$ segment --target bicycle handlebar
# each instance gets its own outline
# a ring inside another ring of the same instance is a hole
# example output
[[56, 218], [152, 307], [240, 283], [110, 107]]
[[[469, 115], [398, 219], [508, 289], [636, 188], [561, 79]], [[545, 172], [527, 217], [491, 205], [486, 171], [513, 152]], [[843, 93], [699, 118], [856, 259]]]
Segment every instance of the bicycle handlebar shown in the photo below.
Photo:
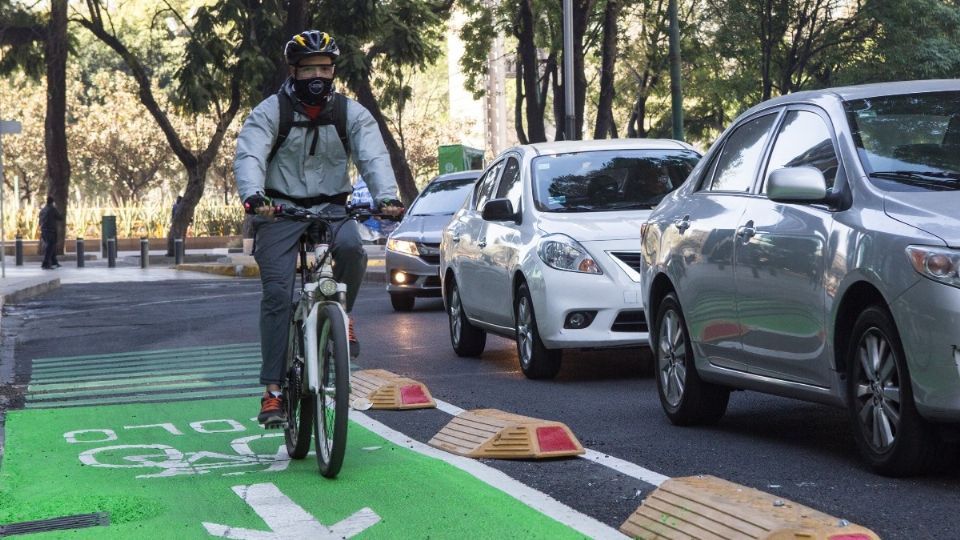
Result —
[[346, 215], [342, 216], [329, 214], [321, 212], [313, 212], [309, 210], [297, 207], [284, 205], [273, 206], [274, 216], [301, 221], [312, 221], [335, 222], [345, 221], [349, 219], [363, 219], [369, 217], [377, 217], [392, 221], [400, 221], [404, 215], [394, 216], [365, 207], [346, 205]]

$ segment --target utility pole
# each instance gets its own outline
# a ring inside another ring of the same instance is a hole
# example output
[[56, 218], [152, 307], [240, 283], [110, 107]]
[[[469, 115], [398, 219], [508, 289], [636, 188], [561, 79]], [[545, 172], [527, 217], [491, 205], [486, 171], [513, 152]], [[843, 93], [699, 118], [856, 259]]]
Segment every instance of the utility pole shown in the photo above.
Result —
[[5, 249], [4, 212], [3, 204], [4, 194], [3, 148], [2, 143], [2, 135], [7, 134], [16, 134], [21, 132], [21, 123], [14, 121], [4, 121], [0, 120], [0, 277], [6, 278], [5, 269]]
[[669, 39], [670, 84], [672, 103], [672, 114], [673, 138], [682, 141], [684, 137], [683, 130], [683, 102], [681, 86], [681, 65], [679, 31], [678, 8], [677, 0], [669, 0], [668, 13], [670, 22]]
[[563, 46], [564, 70], [563, 78], [564, 86], [565, 117], [564, 140], [579, 140], [579, 134], [575, 133], [576, 129], [575, 92], [573, 46], [573, 9], [572, 0], [563, 0]]

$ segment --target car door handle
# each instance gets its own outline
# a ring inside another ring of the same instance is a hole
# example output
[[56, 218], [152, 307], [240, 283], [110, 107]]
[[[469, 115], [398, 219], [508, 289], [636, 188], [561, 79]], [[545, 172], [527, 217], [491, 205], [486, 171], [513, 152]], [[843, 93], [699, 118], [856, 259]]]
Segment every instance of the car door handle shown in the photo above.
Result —
[[689, 219], [689, 215], [687, 215], [682, 218], [674, 220], [674, 224], [678, 230], [679, 233], [682, 234], [690, 227]]
[[751, 220], [742, 226], [737, 229], [736, 234], [737, 238], [745, 243], [749, 241], [756, 233], [756, 229], [754, 227], [754, 222]]
[[485, 248], [487, 244], [486, 240], [487, 239], [483, 238], [478, 241], [478, 247], [481, 248]]

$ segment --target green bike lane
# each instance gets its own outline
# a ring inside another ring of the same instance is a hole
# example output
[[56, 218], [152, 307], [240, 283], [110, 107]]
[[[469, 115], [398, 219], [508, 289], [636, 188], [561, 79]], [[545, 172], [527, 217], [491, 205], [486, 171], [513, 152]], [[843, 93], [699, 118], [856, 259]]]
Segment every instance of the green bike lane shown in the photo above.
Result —
[[250, 385], [259, 362], [257, 347], [246, 345], [36, 360], [24, 410], [7, 413], [5, 454], [0, 469], [0, 526], [86, 514], [107, 513], [110, 525], [36, 533], [37, 538], [370, 538], [570, 538], [619, 536], [615, 531], [476, 461], [451, 456], [412, 440], [352, 410], [346, 461], [337, 480], [320, 477], [312, 453], [306, 460], [289, 460], [281, 431], [265, 431], [250, 417], [259, 389]]

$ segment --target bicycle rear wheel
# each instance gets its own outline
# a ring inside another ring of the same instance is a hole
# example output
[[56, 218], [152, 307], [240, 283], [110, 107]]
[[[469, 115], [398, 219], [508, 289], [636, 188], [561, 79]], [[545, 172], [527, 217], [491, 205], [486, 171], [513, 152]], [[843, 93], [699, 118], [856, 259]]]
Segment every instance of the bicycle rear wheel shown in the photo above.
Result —
[[343, 312], [337, 304], [327, 302], [319, 307], [318, 332], [320, 336], [319, 367], [320, 390], [315, 396], [315, 425], [314, 435], [316, 456], [320, 472], [323, 476], [330, 478], [336, 477], [342, 465], [346, 447], [347, 429], [349, 405], [349, 355], [347, 329], [347, 323]]
[[305, 388], [304, 378], [303, 335], [299, 321], [291, 320], [289, 330], [289, 338], [287, 357], [287, 369], [284, 392], [287, 421], [287, 426], [284, 433], [288, 455], [293, 459], [303, 459], [309, 453], [311, 433], [314, 415], [314, 401]]

